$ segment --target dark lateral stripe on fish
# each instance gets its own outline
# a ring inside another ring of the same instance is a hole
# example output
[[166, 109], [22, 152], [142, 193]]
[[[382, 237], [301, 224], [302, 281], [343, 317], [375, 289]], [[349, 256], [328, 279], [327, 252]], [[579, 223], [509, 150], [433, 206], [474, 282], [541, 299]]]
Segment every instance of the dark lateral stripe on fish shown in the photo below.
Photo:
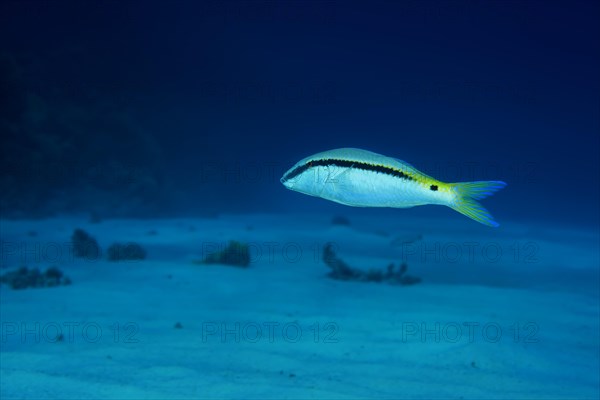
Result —
[[332, 159], [321, 159], [307, 162], [307, 163], [296, 168], [284, 177], [284, 180], [292, 179], [313, 167], [322, 166], [334, 166], [360, 169], [362, 170], [382, 173], [410, 181], [417, 180], [408, 174], [394, 168], [362, 162], [346, 160]]

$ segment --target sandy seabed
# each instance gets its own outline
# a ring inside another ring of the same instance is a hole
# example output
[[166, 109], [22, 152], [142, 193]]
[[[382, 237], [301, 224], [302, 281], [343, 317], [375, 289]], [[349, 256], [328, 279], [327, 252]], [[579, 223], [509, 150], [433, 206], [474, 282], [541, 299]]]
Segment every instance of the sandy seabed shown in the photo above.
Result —
[[[1, 327], [0, 398], [133, 398], [303, 398], [330, 399], [357, 398], [426, 398], [595, 399], [599, 397], [599, 361], [598, 232], [507, 224], [495, 230], [452, 218], [427, 230], [419, 220], [398, 221], [351, 218], [352, 225], [332, 225], [330, 215], [224, 215], [214, 219], [108, 220], [92, 224], [84, 218], [59, 218], [35, 221], [1, 221], [2, 256], [0, 274], [25, 265], [44, 269], [55, 264], [73, 281], [71, 285], [20, 290], [0, 285]], [[321, 257], [324, 244], [334, 242], [338, 256], [354, 267], [384, 269], [391, 263], [407, 262], [409, 274], [423, 278], [422, 283], [406, 286], [383, 283], [332, 280]], [[114, 242], [138, 242], [148, 251], [146, 260], [109, 262], [103, 253], [98, 259], [74, 258], [70, 238], [74, 228], [81, 228], [96, 238], [103, 250]], [[252, 262], [248, 268], [194, 263], [208, 253], [224, 247], [230, 239], [249, 243]]]

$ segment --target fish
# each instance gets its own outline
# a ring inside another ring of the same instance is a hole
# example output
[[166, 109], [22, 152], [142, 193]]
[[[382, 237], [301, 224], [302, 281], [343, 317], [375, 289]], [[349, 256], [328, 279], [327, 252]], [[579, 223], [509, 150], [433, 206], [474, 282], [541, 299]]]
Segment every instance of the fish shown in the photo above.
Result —
[[341, 148], [321, 152], [302, 159], [284, 173], [280, 181], [288, 189], [353, 207], [377, 207], [408, 208], [424, 205], [441, 205], [446, 206], [482, 224], [492, 227], [500, 226], [492, 216], [478, 201], [491, 195], [507, 185], [504, 181], [482, 181], [445, 183], [425, 174], [405, 161], [357, 148]]

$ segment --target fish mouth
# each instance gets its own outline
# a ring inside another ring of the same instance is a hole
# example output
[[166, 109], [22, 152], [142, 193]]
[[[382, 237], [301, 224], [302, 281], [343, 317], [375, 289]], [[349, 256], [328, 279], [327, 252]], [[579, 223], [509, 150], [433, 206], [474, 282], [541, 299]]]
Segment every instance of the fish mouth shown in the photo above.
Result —
[[286, 174], [280, 178], [280, 182], [287, 188], [290, 189], [294, 186], [295, 180], [291, 179], [286, 179]]

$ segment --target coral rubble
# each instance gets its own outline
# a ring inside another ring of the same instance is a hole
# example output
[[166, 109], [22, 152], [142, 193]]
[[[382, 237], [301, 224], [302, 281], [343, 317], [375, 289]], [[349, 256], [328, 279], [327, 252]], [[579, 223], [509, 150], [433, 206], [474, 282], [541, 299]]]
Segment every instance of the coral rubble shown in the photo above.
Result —
[[202, 262], [204, 264], [223, 264], [241, 267], [247, 267], [250, 263], [250, 256], [249, 247], [247, 244], [235, 241], [230, 241], [227, 247], [220, 251], [207, 255]]
[[50, 267], [43, 273], [37, 268], [30, 269], [26, 267], [22, 267], [17, 270], [8, 272], [0, 276], [0, 282], [7, 284], [13, 289], [39, 288], [46, 287], [54, 287], [62, 285], [67, 285], [71, 284], [71, 280], [63, 275], [62, 271], [55, 267]]
[[407, 263], [402, 263], [396, 271], [394, 265], [390, 264], [385, 271], [378, 269], [370, 269], [366, 271], [350, 267], [347, 263], [336, 256], [332, 243], [327, 243], [323, 252], [323, 259], [325, 263], [331, 270], [328, 276], [333, 279], [351, 281], [374, 282], [385, 282], [397, 285], [411, 285], [421, 282], [420, 278], [408, 275], [406, 275], [407, 267]]
[[95, 260], [100, 257], [100, 248], [96, 240], [86, 232], [81, 229], [76, 229], [73, 233], [71, 239], [73, 247], [74, 254], [76, 257], [90, 259]]

